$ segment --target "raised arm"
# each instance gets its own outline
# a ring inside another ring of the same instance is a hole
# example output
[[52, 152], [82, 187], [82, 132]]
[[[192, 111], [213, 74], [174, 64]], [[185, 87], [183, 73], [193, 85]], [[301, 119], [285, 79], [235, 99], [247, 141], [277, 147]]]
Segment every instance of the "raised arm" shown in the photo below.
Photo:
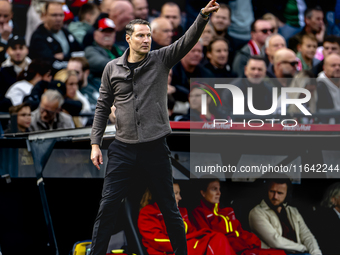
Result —
[[190, 27], [182, 37], [172, 44], [166, 47], [162, 48], [156, 53], [161, 55], [160, 56], [167, 67], [171, 68], [187, 54], [193, 47], [199, 39], [209, 19], [209, 14], [219, 9], [219, 5], [215, 0], [211, 0], [201, 11], [194, 23]]

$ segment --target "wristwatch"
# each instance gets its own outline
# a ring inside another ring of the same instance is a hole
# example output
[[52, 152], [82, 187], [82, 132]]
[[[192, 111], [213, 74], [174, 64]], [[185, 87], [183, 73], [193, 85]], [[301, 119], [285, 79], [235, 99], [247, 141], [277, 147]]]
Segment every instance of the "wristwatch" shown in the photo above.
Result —
[[203, 18], [208, 18], [209, 17], [209, 13], [208, 15], [204, 14], [202, 13], [204, 12], [202, 12], [204, 8], [203, 7], [200, 11], [200, 16], [201, 14]]

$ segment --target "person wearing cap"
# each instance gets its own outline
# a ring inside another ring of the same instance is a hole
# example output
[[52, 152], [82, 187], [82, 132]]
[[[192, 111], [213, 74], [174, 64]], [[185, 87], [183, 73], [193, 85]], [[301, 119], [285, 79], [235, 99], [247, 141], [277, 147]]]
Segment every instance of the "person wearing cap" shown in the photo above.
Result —
[[80, 55], [84, 54], [80, 45], [73, 35], [68, 30], [63, 27], [64, 11], [61, 3], [57, 2], [47, 2], [44, 11], [42, 18], [43, 18], [43, 23], [34, 32], [31, 38], [29, 49], [29, 54], [32, 59], [39, 58], [43, 58], [50, 61], [54, 70], [54, 71], [66, 68], [67, 62], [71, 56]]
[[93, 77], [100, 78], [107, 63], [115, 58], [120, 57], [123, 53], [115, 44], [115, 37], [116, 35], [114, 22], [108, 18], [103, 18], [98, 21], [98, 28], [94, 32], [94, 42], [92, 46], [86, 47], [85, 51], [85, 55], [90, 65], [90, 72]]
[[168, 75], [171, 68], [187, 54], [196, 44], [209, 20], [209, 13], [219, 10], [219, 5], [215, 0], [211, 0], [201, 11], [194, 23], [179, 40], [170, 45], [157, 50], [150, 51], [151, 45], [151, 30], [149, 21], [137, 19], [131, 21], [126, 26], [126, 40], [129, 46], [122, 56], [109, 62], [104, 69], [92, 128], [91, 139], [92, 148], [91, 155], [91, 160], [98, 170], [103, 162], [102, 152], [100, 148], [108, 117], [111, 112], [111, 106], [115, 104], [116, 130], [115, 139], [108, 148], [108, 160], [101, 201], [98, 213], [93, 228], [91, 255], [105, 255], [111, 235], [115, 228], [115, 223], [121, 201], [132, 191], [134, 181], [139, 181], [144, 176], [148, 178], [150, 188], [156, 195], [156, 201], [163, 216], [173, 250], [176, 255], [187, 255], [187, 248], [184, 224], [176, 203], [172, 183], [172, 170], [169, 158], [170, 152], [165, 137], [171, 133], [167, 108]]
[[8, 42], [8, 47], [6, 51], [8, 56], [8, 58], [1, 64], [0, 77], [0, 93], [5, 93], [11, 85], [17, 81], [18, 76], [21, 71], [26, 70], [31, 62], [31, 60], [28, 56], [28, 49], [25, 43], [25, 39], [15, 34]]

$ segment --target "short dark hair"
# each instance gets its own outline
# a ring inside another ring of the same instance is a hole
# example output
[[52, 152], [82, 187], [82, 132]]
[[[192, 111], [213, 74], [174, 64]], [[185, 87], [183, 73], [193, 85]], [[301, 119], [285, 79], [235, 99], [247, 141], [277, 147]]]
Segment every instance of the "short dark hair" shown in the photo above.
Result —
[[268, 21], [262, 18], [260, 18], [255, 20], [254, 20], [251, 25], [251, 32], [255, 32], [256, 30], [255, 31], [255, 26], [257, 21]]
[[87, 59], [84, 57], [72, 57], [68, 60], [71, 61], [76, 61], [81, 63], [82, 65], [82, 71], [85, 71], [90, 69], [89, 63]]
[[320, 6], [314, 6], [316, 7], [306, 9], [304, 13], [304, 17], [310, 19], [312, 16], [313, 11], [319, 11], [323, 12], [323, 11]]
[[207, 191], [207, 189], [210, 183], [217, 181], [220, 182], [220, 181], [216, 176], [210, 175], [206, 175], [202, 176], [198, 179], [194, 180], [196, 181], [196, 186], [199, 192], [200, 191]]
[[131, 36], [134, 31], [134, 25], [138, 24], [142, 25], [146, 25], [149, 26], [149, 27], [151, 31], [151, 27], [149, 22], [145, 20], [141, 19], [135, 19], [131, 21], [126, 25], [125, 30], [126, 30], [126, 34], [127, 34]]
[[250, 56], [247, 62], [247, 64], [248, 64], [250, 60], [263, 61], [265, 64], [266, 66], [266, 62], [264, 58], [264, 57], [257, 55], [253, 55], [255, 56]]
[[37, 58], [39, 59], [34, 59], [29, 65], [27, 69], [28, 70], [22, 70], [19, 74], [17, 80], [17, 81], [24, 80], [28, 81], [32, 80], [35, 76], [36, 74], [40, 74], [42, 76], [46, 74], [51, 71], [52, 67], [50, 63], [46, 60], [41, 59]]
[[78, 16], [80, 21], [83, 21], [85, 19], [85, 15], [88, 13], [93, 12], [95, 10], [99, 10], [98, 6], [96, 4], [90, 3], [86, 3], [82, 5], [79, 10]]
[[284, 202], [290, 202], [292, 194], [292, 184], [290, 179], [284, 174], [274, 174], [276, 175], [274, 176], [278, 178], [271, 178], [266, 179], [265, 199], [266, 201], [268, 198], [268, 191], [269, 189], [274, 183], [279, 184], [286, 184], [287, 186], [287, 193]]
[[211, 52], [212, 48], [212, 46], [215, 42], [219, 41], [223, 41], [227, 44], [228, 48], [229, 51], [229, 41], [223, 37], [221, 36], [216, 36], [218, 37], [214, 37], [212, 41], [208, 44], [207, 48], [207, 52]]
[[340, 37], [333, 35], [327, 35], [329, 36], [325, 36], [323, 43], [324, 44], [326, 42], [333, 43], [337, 43], [340, 47]]

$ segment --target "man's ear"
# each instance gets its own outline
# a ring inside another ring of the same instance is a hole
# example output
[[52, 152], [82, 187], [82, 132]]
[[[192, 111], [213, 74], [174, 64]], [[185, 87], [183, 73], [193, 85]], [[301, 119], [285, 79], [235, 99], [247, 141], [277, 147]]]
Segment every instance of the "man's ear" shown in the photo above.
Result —
[[200, 192], [203, 198], [204, 197], [205, 199], [205, 192], [202, 190], [200, 190]]
[[300, 51], [302, 46], [300, 43], [297, 45], [297, 51]]
[[130, 42], [131, 36], [127, 34], [126, 35], [126, 40], [129, 44]]
[[336, 202], [335, 203], [335, 198], [333, 196], [331, 199], [332, 204], [335, 206]]

